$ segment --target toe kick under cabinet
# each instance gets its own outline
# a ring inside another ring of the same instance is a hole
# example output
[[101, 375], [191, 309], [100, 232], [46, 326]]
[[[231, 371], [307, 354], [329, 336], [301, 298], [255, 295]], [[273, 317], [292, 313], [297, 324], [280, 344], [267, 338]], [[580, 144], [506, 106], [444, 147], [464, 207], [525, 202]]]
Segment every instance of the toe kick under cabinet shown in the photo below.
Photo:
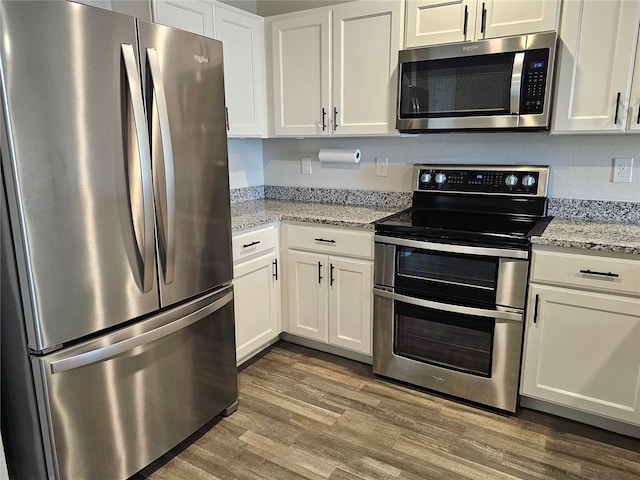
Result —
[[270, 225], [255, 230], [234, 234], [232, 241], [234, 267], [234, 302], [236, 333], [236, 354], [239, 365], [278, 339], [281, 332], [280, 317], [280, 287], [281, 275], [278, 254], [278, 236], [276, 226]]
[[283, 245], [286, 250], [285, 301], [286, 322], [284, 327], [288, 333], [367, 355], [371, 355], [373, 256], [373, 231], [346, 228], [309, 225], [287, 224], [282, 226]]
[[531, 279], [527, 309], [521, 390], [521, 395], [640, 426], [640, 256], [534, 245], [532, 254]]

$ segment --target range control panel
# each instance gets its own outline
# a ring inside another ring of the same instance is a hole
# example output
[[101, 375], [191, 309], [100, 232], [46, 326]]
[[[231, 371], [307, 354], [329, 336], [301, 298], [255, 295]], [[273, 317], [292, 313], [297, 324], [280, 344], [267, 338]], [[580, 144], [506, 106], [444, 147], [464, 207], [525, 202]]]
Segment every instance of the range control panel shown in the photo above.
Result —
[[416, 191], [495, 194], [496, 195], [523, 195], [541, 197], [546, 196], [548, 176], [548, 166], [496, 166], [448, 165], [416, 165], [414, 175]]

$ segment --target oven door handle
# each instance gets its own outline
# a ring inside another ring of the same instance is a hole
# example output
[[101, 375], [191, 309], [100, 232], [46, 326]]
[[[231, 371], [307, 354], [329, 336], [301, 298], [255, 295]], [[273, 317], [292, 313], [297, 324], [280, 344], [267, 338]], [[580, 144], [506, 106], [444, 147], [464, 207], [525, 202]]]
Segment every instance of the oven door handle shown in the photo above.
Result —
[[374, 288], [372, 292], [376, 295], [414, 305], [438, 310], [445, 311], [467, 315], [492, 318], [502, 320], [518, 322], [523, 322], [523, 313], [510, 311], [498, 310], [489, 310], [463, 306], [446, 304], [402, 295], [380, 289]]
[[411, 240], [402, 238], [374, 235], [374, 242], [400, 246], [417, 248], [419, 249], [473, 255], [507, 258], [528, 259], [528, 250], [522, 250], [482, 247], [435, 243], [425, 240]]

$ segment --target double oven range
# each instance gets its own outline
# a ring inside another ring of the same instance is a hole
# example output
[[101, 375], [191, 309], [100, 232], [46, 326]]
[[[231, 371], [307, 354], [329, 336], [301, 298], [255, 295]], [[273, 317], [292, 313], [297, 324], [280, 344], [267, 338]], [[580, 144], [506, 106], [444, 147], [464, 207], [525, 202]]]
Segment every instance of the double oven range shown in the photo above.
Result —
[[516, 412], [531, 235], [541, 234], [551, 218], [546, 216], [548, 167], [532, 166], [415, 165], [414, 170], [414, 188], [412, 208], [381, 220], [375, 226], [374, 321], [374, 373], [506, 411]]

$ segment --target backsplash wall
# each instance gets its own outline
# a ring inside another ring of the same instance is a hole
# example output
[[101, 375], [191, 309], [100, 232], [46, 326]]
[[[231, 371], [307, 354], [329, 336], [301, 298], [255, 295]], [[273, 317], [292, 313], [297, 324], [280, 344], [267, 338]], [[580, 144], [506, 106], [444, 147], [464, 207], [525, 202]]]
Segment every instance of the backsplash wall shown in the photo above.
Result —
[[[264, 172], [264, 184], [268, 185], [406, 192], [411, 191], [412, 165], [416, 163], [541, 164], [550, 165], [549, 197], [640, 202], [640, 135], [594, 135], [558, 136], [545, 133], [504, 132], [500, 133], [466, 133], [421, 135], [413, 137], [319, 138], [291, 139], [266, 139], [262, 141]], [[361, 148], [362, 154], [361, 164], [321, 164], [318, 160], [319, 148]], [[632, 183], [612, 183], [612, 159], [634, 157]], [[375, 157], [388, 157], [388, 177], [375, 176]], [[310, 157], [312, 161], [312, 175], [301, 175], [300, 157]], [[255, 183], [240, 186], [259, 185]]]

